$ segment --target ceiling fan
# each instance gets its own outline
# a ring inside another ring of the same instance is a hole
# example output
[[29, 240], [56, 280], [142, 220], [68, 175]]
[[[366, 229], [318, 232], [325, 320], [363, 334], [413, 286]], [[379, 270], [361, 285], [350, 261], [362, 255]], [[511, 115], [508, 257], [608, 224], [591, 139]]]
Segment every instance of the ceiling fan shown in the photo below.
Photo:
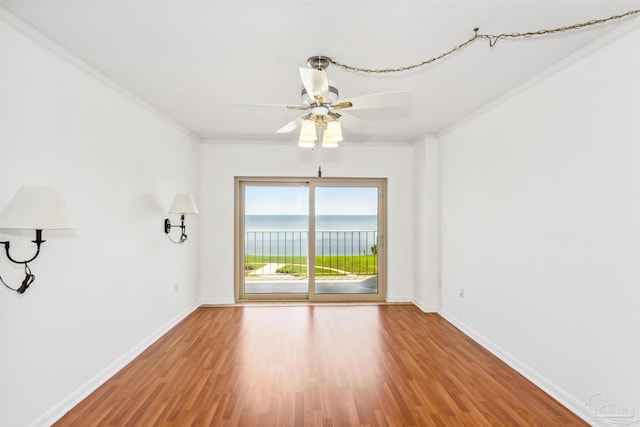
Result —
[[322, 131], [323, 135], [322, 142], [322, 147], [337, 147], [339, 141], [343, 141], [341, 126], [356, 131], [363, 131], [367, 123], [343, 110], [359, 110], [388, 107], [394, 107], [406, 105], [409, 99], [409, 92], [405, 90], [372, 94], [339, 100], [339, 92], [335, 83], [329, 80], [325, 70], [331, 66], [332, 60], [325, 56], [313, 56], [307, 60], [308, 68], [299, 68], [303, 87], [301, 93], [301, 105], [273, 104], [258, 104], [256, 105], [283, 107], [292, 110], [306, 112], [301, 116], [296, 118], [278, 129], [276, 133], [289, 133], [300, 127], [299, 146], [313, 148], [318, 138], [318, 131]]

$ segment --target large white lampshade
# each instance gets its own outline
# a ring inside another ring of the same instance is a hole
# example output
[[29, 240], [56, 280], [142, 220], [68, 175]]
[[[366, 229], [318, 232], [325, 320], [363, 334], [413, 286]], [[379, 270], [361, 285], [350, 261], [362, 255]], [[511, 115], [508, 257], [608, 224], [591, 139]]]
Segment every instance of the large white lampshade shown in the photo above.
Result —
[[56, 188], [35, 186], [22, 186], [6, 207], [0, 216], [0, 229], [28, 229], [37, 230], [60, 229], [72, 229], [73, 227], [70, 218], [68, 207], [61, 194]]
[[199, 214], [198, 209], [191, 194], [189, 193], [177, 193], [168, 214]]

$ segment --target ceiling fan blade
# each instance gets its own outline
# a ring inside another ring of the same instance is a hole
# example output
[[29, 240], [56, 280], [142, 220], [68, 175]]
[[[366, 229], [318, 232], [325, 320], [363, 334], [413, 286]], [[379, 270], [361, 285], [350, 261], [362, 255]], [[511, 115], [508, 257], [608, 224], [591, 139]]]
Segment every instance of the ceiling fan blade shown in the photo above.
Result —
[[341, 112], [341, 116], [339, 120], [342, 126], [350, 130], [357, 132], [363, 132], [367, 130], [368, 124], [363, 120], [350, 114], [345, 113]]
[[319, 98], [323, 102], [329, 102], [328, 94], [329, 88], [327, 75], [325, 71], [306, 68], [299, 68], [300, 76], [304, 87], [311, 98], [315, 100]]
[[297, 118], [293, 120], [292, 120], [276, 131], [276, 133], [289, 133], [296, 129], [299, 125], [300, 127], [301, 118]]
[[331, 105], [331, 109], [334, 110], [342, 109], [346, 108], [350, 108], [353, 106], [351, 102], [347, 101], [341, 101], [341, 102], [334, 104]]
[[232, 106], [249, 107], [283, 107], [285, 108], [289, 106], [286, 104], [274, 104], [254, 103], [229, 103], [228, 105]]
[[366, 109], [393, 107], [399, 107], [407, 105], [410, 100], [410, 93], [406, 89], [401, 91], [386, 92], [359, 96], [341, 100], [340, 105], [349, 101], [352, 105], [351, 110]]
[[247, 103], [231, 103], [227, 105], [238, 107], [268, 107], [285, 108], [289, 110], [301, 111], [308, 110], [311, 108], [309, 105], [301, 105], [279, 104], [269, 104]]

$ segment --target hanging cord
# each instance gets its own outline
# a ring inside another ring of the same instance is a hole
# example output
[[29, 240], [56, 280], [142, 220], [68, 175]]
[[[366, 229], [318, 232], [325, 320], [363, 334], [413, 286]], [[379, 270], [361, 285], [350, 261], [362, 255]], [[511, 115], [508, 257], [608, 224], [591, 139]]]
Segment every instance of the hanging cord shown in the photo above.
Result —
[[187, 239], [187, 235], [183, 232], [181, 235], [179, 240], [177, 241], [173, 239], [169, 233], [167, 233], [167, 236], [173, 243], [178, 244], [183, 244]]
[[32, 284], [35, 279], [35, 275], [32, 274], [30, 269], [27, 263], [24, 263], [25, 269], [25, 278], [22, 283], [20, 287], [14, 288], [10, 286], [3, 280], [0, 275], [0, 281], [7, 288], [20, 294], [24, 293], [28, 287]]
[[393, 73], [411, 70], [417, 68], [433, 63], [463, 49], [474, 42], [479, 39], [488, 39], [490, 47], [494, 47], [499, 40], [509, 39], [526, 38], [537, 36], [543, 36], [572, 31], [594, 26], [640, 14], [640, 9], [629, 11], [619, 15], [614, 15], [607, 18], [590, 20], [586, 22], [560, 27], [548, 30], [541, 30], [521, 33], [519, 32], [498, 34], [498, 35], [478, 33], [479, 28], [474, 28], [474, 35], [468, 40], [437, 56], [415, 64], [396, 68], [374, 69], [353, 66], [341, 63], [331, 59], [331, 63], [346, 70], [357, 72], [382, 74], [387, 73]]

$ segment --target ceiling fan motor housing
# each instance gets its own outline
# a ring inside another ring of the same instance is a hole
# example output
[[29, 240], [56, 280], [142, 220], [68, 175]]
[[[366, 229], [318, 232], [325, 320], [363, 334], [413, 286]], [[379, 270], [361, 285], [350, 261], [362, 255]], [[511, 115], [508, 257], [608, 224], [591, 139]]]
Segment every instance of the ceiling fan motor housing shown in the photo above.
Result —
[[329, 108], [324, 106], [318, 106], [311, 108], [311, 114], [314, 116], [318, 116], [322, 117], [327, 115], [329, 111]]
[[[335, 82], [331, 80], [329, 80], [328, 100], [323, 101], [330, 104], [332, 104], [337, 100], [339, 96], [339, 91]], [[312, 105], [315, 101], [310, 98], [304, 86], [301, 90], [301, 94], [302, 102], [307, 105]]]

